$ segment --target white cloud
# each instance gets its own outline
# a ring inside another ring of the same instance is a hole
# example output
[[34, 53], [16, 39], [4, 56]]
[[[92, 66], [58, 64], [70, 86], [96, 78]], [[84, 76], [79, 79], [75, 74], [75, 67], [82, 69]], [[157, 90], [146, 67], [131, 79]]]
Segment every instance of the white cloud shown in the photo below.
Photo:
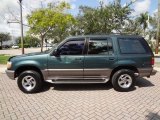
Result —
[[132, 15], [135, 16], [145, 12], [149, 11], [150, 6], [151, 2], [151, 0], [143, 0], [135, 2], [134, 6], [134, 10], [135, 10]]
[[155, 13], [159, 12], [158, 11], [158, 9], [156, 9], [152, 12]]
[[76, 5], [75, 4], [71, 4], [71, 9], [74, 9], [72, 10], [76, 9]]
[[113, 0], [98, 0], [98, 2], [102, 2], [106, 5], [110, 4], [108, 3], [115, 1]]

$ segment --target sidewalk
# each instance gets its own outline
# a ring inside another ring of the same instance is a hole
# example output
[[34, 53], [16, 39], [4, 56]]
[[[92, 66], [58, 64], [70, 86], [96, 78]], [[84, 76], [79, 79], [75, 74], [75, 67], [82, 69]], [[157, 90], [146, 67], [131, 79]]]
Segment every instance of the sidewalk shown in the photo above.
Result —
[[160, 57], [160, 53], [156, 54], [154, 53], [155, 58], [156, 57]]
[[5, 73], [6, 68], [7, 69], [6, 65], [1, 65], [0, 63], [0, 73]]
[[154, 67], [154, 69], [160, 72], [160, 67]]

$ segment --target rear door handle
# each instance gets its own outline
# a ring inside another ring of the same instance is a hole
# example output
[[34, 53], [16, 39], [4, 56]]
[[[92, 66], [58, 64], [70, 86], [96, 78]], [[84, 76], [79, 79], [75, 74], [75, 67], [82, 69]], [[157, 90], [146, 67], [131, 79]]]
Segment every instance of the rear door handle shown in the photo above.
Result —
[[75, 58], [76, 61], [81, 61], [83, 59], [81, 58]]

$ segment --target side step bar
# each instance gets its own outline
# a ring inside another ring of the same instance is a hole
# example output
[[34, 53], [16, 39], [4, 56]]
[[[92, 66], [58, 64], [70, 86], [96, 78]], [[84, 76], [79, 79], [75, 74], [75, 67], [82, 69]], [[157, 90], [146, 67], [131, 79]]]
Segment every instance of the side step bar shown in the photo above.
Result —
[[50, 80], [46, 80], [46, 82], [57, 84], [84, 84], [97, 83], [105, 83], [109, 81], [109, 79], [99, 79], [101, 78], [97, 79], [92, 79], [94, 78], [90, 79], [92, 78], [89, 78], [85, 79], [62, 79]]

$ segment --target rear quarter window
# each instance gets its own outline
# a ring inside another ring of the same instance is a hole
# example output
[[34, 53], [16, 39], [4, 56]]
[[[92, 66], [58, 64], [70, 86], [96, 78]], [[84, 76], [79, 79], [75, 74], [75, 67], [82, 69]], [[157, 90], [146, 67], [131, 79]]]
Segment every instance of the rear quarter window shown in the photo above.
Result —
[[118, 38], [119, 48], [121, 53], [124, 54], [143, 54], [147, 53], [146, 47], [144, 45], [141, 38]]

